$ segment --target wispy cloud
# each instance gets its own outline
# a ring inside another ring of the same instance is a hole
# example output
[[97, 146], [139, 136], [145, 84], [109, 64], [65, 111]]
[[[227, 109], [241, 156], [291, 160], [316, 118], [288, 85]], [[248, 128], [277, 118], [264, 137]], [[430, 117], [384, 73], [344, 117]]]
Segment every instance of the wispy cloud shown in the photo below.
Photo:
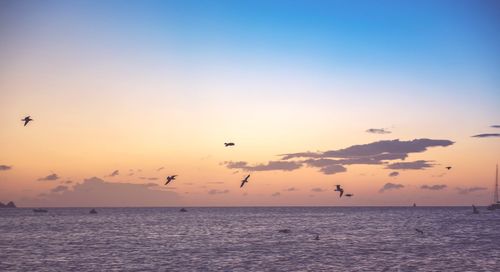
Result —
[[437, 191], [438, 190], [442, 190], [447, 188], [447, 185], [443, 184], [440, 184], [436, 185], [423, 185], [419, 188], [421, 189], [428, 190], [433, 190]]
[[212, 189], [208, 191], [209, 196], [210, 195], [225, 194], [229, 193], [229, 190], [225, 189], [227, 190], [220, 190]]
[[487, 133], [483, 134], [479, 134], [471, 136], [471, 137], [480, 138], [498, 137], [500, 137], [500, 133]]
[[298, 191], [298, 189], [294, 187], [291, 187], [286, 189], [283, 191], [293, 192], [294, 191]]
[[331, 175], [339, 173], [346, 172], [347, 170], [344, 166], [340, 165], [331, 165], [320, 168], [320, 170], [321, 172], [327, 175]]
[[378, 134], [389, 134], [392, 132], [390, 131], [389, 131], [383, 128], [371, 128], [366, 130], [367, 133]]
[[487, 190], [487, 188], [483, 187], [471, 187], [469, 188], [456, 188], [459, 194], [463, 194], [463, 195], [479, 191]]
[[278, 197], [282, 194], [280, 192], [276, 192], [271, 195], [273, 197]]
[[51, 190], [52, 193], [55, 193], [67, 191], [69, 187], [63, 185], [59, 185], [52, 189]]
[[394, 171], [388, 174], [390, 175], [387, 176], [391, 177], [394, 177], [399, 176], [399, 172], [395, 171]]
[[57, 174], [53, 173], [55, 174], [51, 174], [45, 177], [40, 178], [37, 180], [42, 181], [52, 181], [56, 180], [60, 178]]
[[12, 168], [12, 166], [4, 165], [0, 165], [0, 171], [4, 171], [11, 170]]
[[317, 193], [321, 192], [325, 192], [327, 190], [317, 187], [319, 188], [312, 188], [311, 191], [314, 192], [319, 192]]
[[156, 171], [160, 171], [164, 169], [164, 167], [160, 167], [156, 169]]
[[391, 183], [387, 183], [378, 191], [381, 193], [382, 193], [388, 190], [398, 190], [404, 188], [404, 185], [400, 184]]
[[266, 164], [260, 164], [252, 166], [248, 165], [248, 163], [243, 161], [235, 162], [227, 161], [229, 162], [224, 162], [227, 168], [232, 169], [239, 169], [247, 171], [272, 171], [276, 170], [287, 171], [291, 171], [299, 168], [303, 165], [300, 163], [292, 161], [271, 161]]
[[110, 174], [109, 173], [108, 177], [112, 177], [120, 175], [119, 174], [119, 170], [115, 170]]
[[430, 161], [421, 160], [417, 160], [419, 161], [407, 162], [400, 162], [394, 163], [387, 165], [386, 169], [401, 170], [420, 170], [432, 167], [434, 165], [429, 162]]
[[139, 177], [139, 179], [146, 180], [157, 180], [160, 178], [154, 177]]

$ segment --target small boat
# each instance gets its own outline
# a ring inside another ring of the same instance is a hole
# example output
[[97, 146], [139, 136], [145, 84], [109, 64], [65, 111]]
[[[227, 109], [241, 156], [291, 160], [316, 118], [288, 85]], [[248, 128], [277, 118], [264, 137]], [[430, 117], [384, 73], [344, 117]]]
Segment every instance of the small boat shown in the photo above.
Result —
[[182, 208], [178, 211], [181, 212], [186, 212], [188, 211], [184, 208]]
[[479, 214], [479, 211], [475, 205], [472, 205], [474, 215], [475, 214]]
[[500, 204], [498, 190], [498, 163], [496, 166], [496, 174], [495, 181], [494, 194], [493, 203], [486, 208], [489, 210], [500, 210]]
[[95, 209], [91, 209], [89, 213], [92, 214], [97, 214], [98, 213]]
[[44, 213], [48, 212], [48, 210], [39, 208], [35, 209], [33, 209], [33, 212], [40, 213]]

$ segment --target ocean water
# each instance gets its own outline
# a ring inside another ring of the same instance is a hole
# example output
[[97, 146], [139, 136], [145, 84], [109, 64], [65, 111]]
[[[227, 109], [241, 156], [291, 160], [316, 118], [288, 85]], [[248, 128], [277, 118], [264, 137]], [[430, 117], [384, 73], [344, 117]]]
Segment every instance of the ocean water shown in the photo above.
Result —
[[[55, 208], [46, 213], [35, 213], [30, 209], [0, 209], [0, 271], [500, 271], [500, 211], [488, 211], [482, 207], [479, 214], [472, 214], [471, 207], [382, 207], [363, 208], [359, 207], [297, 207], [267, 208], [187, 208], [189, 212], [181, 213], [178, 208], [97, 208], [98, 214], [91, 215], [88, 208]], [[290, 233], [280, 233], [279, 229], [290, 229]], [[424, 234], [416, 233], [415, 228], [423, 230]], [[319, 234], [319, 240], [314, 240], [315, 234]]]

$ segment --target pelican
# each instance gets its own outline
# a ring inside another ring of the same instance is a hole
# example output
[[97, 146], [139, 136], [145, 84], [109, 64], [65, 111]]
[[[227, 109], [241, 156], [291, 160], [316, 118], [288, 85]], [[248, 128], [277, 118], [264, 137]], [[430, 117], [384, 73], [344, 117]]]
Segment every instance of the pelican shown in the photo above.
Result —
[[343, 197], [342, 196], [344, 192], [344, 191], [341, 187], [341, 185], [336, 185], [336, 189], [333, 191], [337, 191], [340, 192], [340, 193], [339, 197]]
[[31, 121], [33, 121], [30, 116], [28, 116], [23, 119], [20, 120], [23, 121], [24, 121], [24, 126], [25, 126]]
[[240, 188], [242, 188], [245, 184], [246, 183], [250, 180], [248, 180], [250, 176], [250, 174], [246, 176], [241, 182]]
[[174, 181], [177, 175], [171, 175], [173, 176], [168, 176], [166, 177], [166, 181], [165, 185], [168, 185], [173, 179]]
[[235, 143], [231, 142], [227, 143], [224, 143], [225, 147], [234, 146], [235, 146]]

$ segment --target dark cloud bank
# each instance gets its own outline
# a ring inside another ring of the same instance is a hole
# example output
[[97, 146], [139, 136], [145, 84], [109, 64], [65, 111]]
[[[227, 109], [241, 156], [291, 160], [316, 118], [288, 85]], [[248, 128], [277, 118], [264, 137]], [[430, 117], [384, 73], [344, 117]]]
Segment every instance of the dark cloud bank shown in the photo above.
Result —
[[386, 140], [360, 145], [354, 145], [347, 148], [322, 152], [305, 152], [282, 154], [280, 161], [271, 161], [264, 164], [250, 165], [246, 162], [242, 161], [234, 162], [224, 162], [227, 168], [248, 171], [271, 171], [275, 170], [288, 171], [292, 171], [300, 168], [304, 165], [310, 167], [319, 168], [320, 172], [329, 175], [346, 172], [349, 165], [385, 165], [387, 169], [400, 170], [422, 170], [433, 166], [432, 161], [421, 160], [409, 162], [390, 162], [397, 160], [405, 160], [410, 153], [418, 153], [423, 152], [432, 147], [446, 147], [451, 145], [455, 142], [448, 140], [418, 139], [407, 141], [402, 141], [398, 140]]
[[500, 133], [486, 133], [484, 134], [479, 134], [471, 136], [471, 137], [480, 138], [485, 138], [496, 137], [500, 137]]
[[81, 207], [119, 207], [142, 206], [163, 206], [176, 205], [180, 203], [180, 198], [177, 193], [170, 191], [159, 190], [158, 185], [154, 183], [141, 184], [108, 182], [96, 177], [92, 177], [77, 184], [70, 188], [64, 185], [60, 185], [52, 189], [50, 194], [42, 194], [44, 197], [31, 201], [28, 205], [41, 206], [58, 206]]
[[0, 171], [5, 171], [10, 170], [13, 168], [11, 166], [5, 165], [0, 165]]
[[437, 185], [423, 185], [419, 188], [421, 189], [428, 190], [434, 190], [434, 191], [446, 189], [447, 187], [448, 186], [443, 184], [439, 184]]

